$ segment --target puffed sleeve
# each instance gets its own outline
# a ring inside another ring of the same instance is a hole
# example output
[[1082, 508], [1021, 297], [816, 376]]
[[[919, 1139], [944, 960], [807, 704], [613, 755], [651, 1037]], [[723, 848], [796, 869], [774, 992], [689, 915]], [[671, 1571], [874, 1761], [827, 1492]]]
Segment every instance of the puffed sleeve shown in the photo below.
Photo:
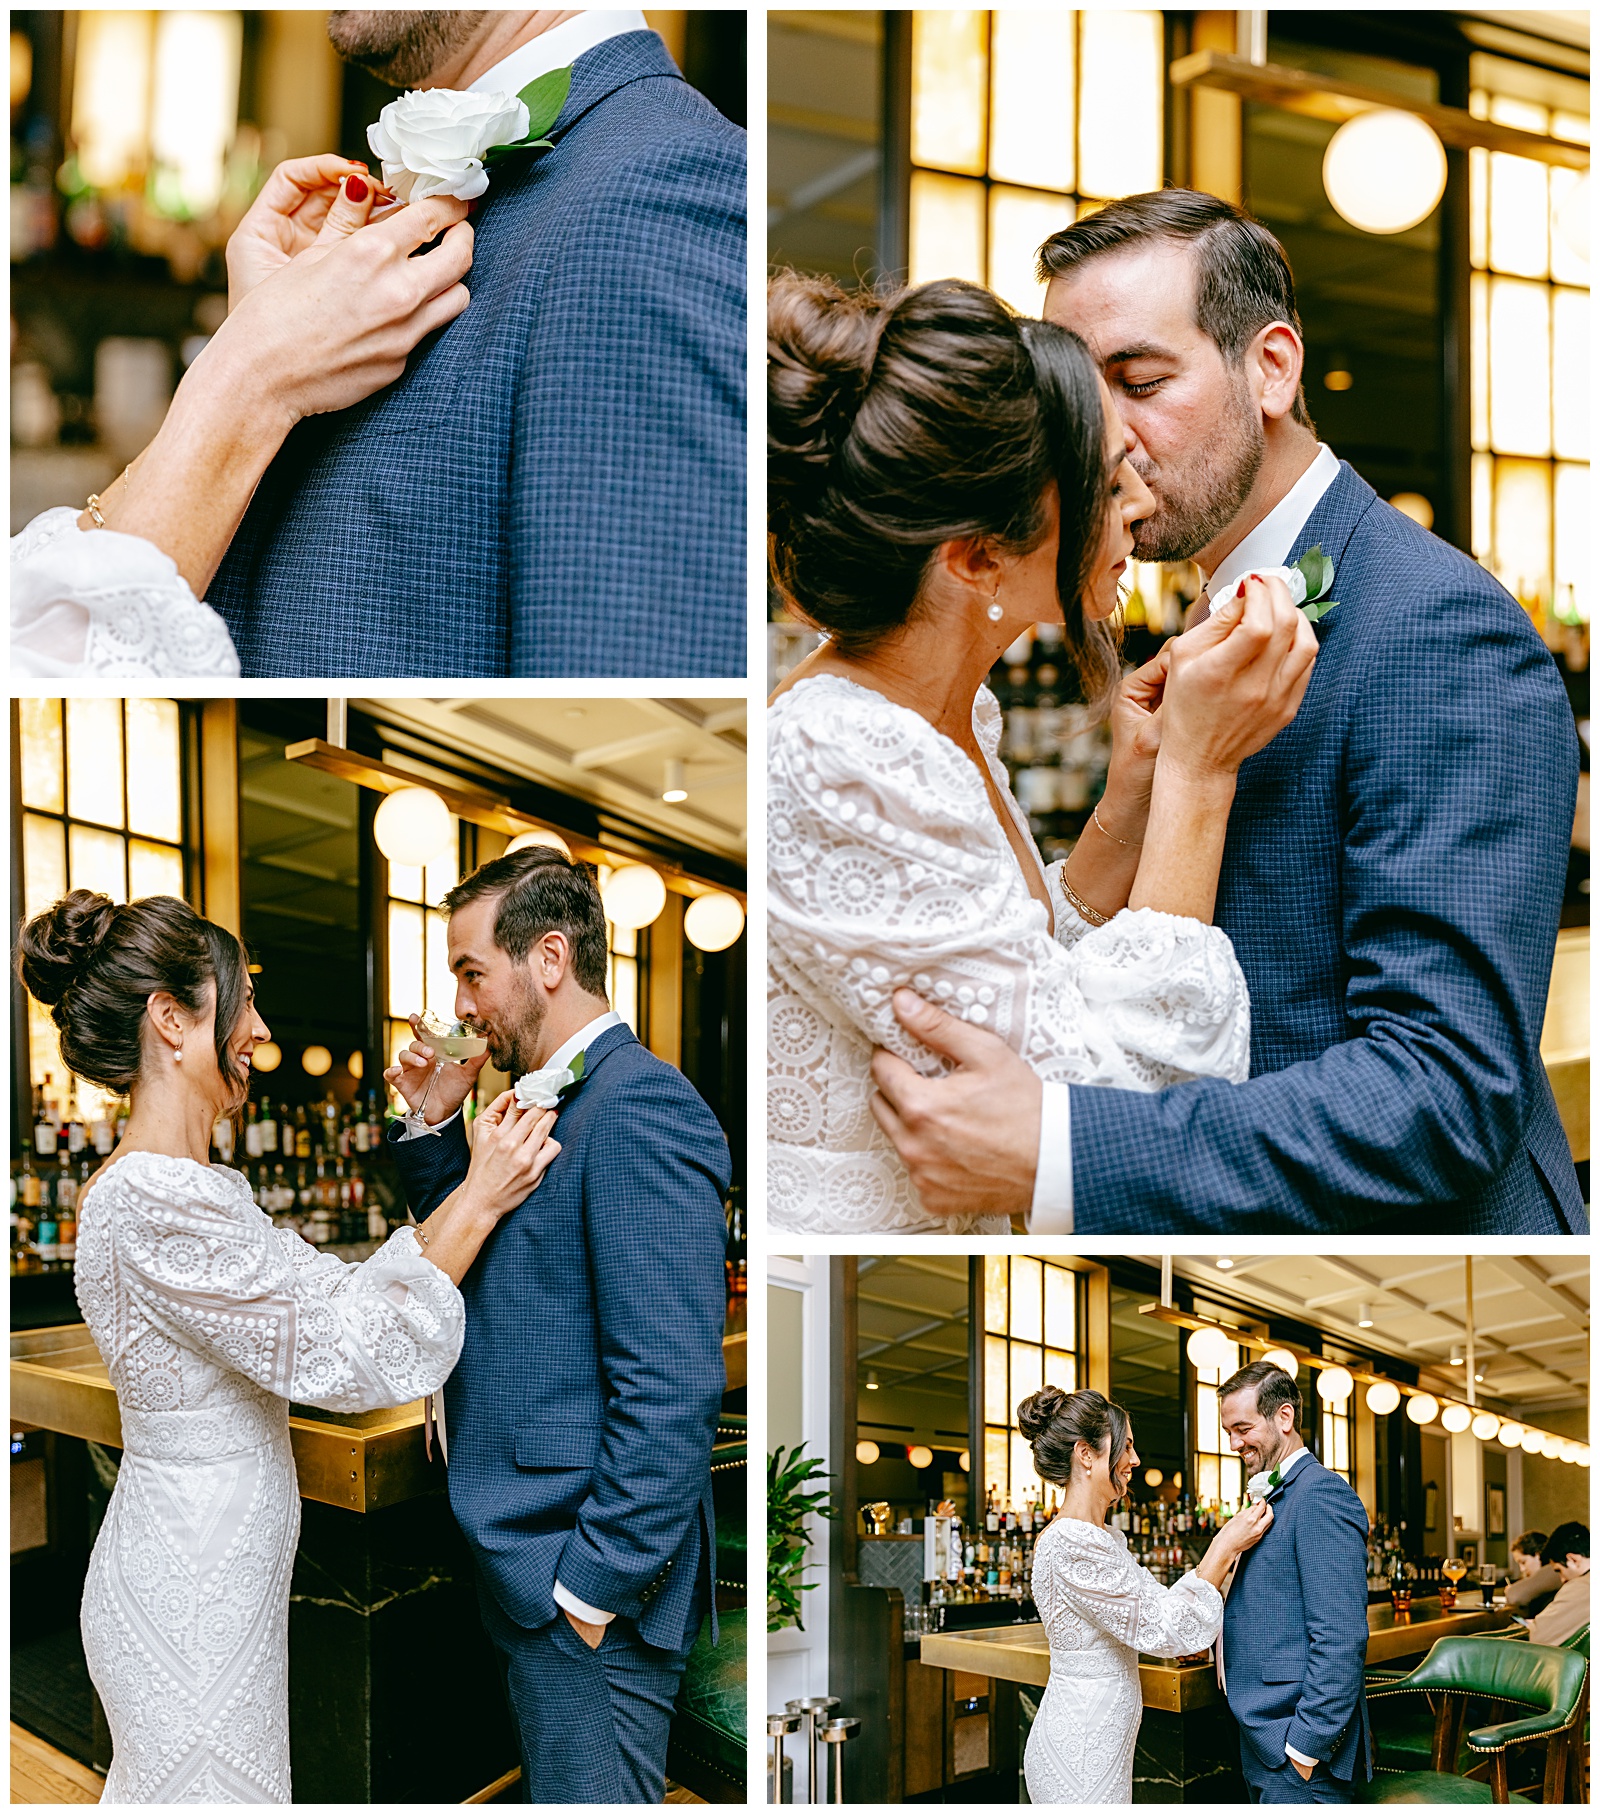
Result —
[[144, 538], [108, 530], [81, 531], [76, 510], [61, 508], [42, 513], [10, 542], [12, 677], [59, 679], [106, 677], [133, 678], [234, 677], [240, 673], [238, 657], [221, 617], [197, 599], [169, 556]]
[[463, 1338], [464, 1310], [460, 1293], [445, 1273], [424, 1258], [410, 1229], [399, 1229], [376, 1254], [359, 1264], [342, 1262], [274, 1225], [232, 1178], [212, 1178], [196, 1167], [194, 1183], [178, 1189], [176, 1172], [141, 1178], [115, 1222], [118, 1257], [129, 1290], [172, 1341], [286, 1399], [347, 1412], [404, 1404], [438, 1388], [455, 1366]]
[[1163, 1587], [1108, 1533], [1072, 1547], [1055, 1562], [1052, 1579], [1055, 1596], [1099, 1628], [1137, 1652], [1168, 1658], [1205, 1652], [1216, 1640], [1223, 1620], [1223, 1598], [1217, 1589], [1193, 1574], [1186, 1574], [1170, 1587]]
[[1226, 934], [1207, 924], [1146, 909], [1120, 912], [1106, 926], [1068, 928], [1057, 875], [1047, 873], [1065, 938], [1052, 937], [1045, 909], [1027, 888], [974, 762], [916, 714], [832, 677], [806, 682], [778, 701], [769, 738], [769, 938], [775, 964], [818, 1010], [933, 1075], [941, 1063], [902, 1031], [892, 1012], [892, 992], [903, 985], [1003, 1037], [1046, 1080], [1154, 1089], [1202, 1075], [1241, 1081], [1248, 1073], [1248, 991]]

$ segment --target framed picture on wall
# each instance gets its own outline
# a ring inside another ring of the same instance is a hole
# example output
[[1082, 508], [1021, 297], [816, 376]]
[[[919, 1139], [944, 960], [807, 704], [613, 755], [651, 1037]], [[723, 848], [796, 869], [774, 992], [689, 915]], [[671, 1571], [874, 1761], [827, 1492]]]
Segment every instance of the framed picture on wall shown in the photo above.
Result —
[[1506, 1535], [1505, 1490], [1503, 1484], [1489, 1483], [1486, 1488], [1487, 1534], [1490, 1539], [1502, 1538]]
[[1438, 1529], [1439, 1521], [1439, 1490], [1436, 1483], [1428, 1482], [1425, 1486], [1425, 1510], [1424, 1525], [1426, 1530], [1432, 1531]]

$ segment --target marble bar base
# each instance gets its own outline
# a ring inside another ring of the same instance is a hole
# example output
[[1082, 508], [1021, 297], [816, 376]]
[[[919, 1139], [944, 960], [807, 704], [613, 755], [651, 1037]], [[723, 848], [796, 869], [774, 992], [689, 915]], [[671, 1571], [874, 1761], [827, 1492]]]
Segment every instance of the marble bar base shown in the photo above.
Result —
[[[1132, 1799], [1135, 1803], [1182, 1803], [1243, 1804], [1249, 1801], [1239, 1762], [1239, 1738], [1236, 1723], [1224, 1704], [1213, 1704], [1184, 1713], [1144, 1708], [1134, 1759]], [[1044, 1691], [1035, 1686], [1018, 1684], [1018, 1801], [1029, 1802], [1023, 1765], [1028, 1737]]]
[[295, 1801], [337, 1803], [461, 1803], [518, 1765], [518, 1750], [494, 1650], [480, 1623], [470, 1554], [449, 1510], [442, 1483], [438, 1491], [362, 1515], [306, 1501], [292, 1584], [289, 1623], [291, 1767]]

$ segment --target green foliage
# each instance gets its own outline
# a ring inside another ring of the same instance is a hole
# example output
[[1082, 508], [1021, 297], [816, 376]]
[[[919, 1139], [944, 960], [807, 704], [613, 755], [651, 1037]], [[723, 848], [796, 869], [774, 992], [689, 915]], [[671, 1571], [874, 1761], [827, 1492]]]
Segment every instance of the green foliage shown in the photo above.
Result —
[[1309, 622], [1316, 623], [1337, 607], [1338, 601], [1324, 597], [1334, 581], [1334, 566], [1318, 544], [1305, 552], [1295, 564], [1305, 579], [1306, 601], [1301, 610]]
[[767, 1487], [768, 1562], [767, 1569], [768, 1631], [778, 1631], [791, 1625], [803, 1631], [801, 1593], [813, 1589], [817, 1584], [799, 1579], [808, 1566], [809, 1539], [804, 1524], [808, 1515], [835, 1516], [827, 1489], [806, 1491], [828, 1477], [824, 1458], [803, 1456], [804, 1442], [789, 1452], [787, 1462], [781, 1446], [768, 1457]]
[[528, 107], [529, 127], [526, 137], [515, 142], [491, 147], [485, 155], [484, 162], [487, 167], [516, 151], [552, 148], [552, 142], [545, 135], [555, 123], [566, 101], [571, 86], [571, 69], [565, 68], [546, 73], [520, 91], [518, 97]]

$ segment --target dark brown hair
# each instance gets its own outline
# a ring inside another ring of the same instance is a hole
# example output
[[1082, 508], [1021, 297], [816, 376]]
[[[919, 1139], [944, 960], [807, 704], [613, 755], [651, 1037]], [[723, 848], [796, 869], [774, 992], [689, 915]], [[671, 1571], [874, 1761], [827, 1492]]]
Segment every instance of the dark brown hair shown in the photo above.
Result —
[[804, 618], [829, 633], [842, 653], [858, 652], [910, 619], [933, 555], [947, 541], [984, 538], [1006, 553], [1027, 553], [1045, 535], [1044, 493], [1054, 483], [1061, 513], [1058, 585], [1066, 627], [1065, 654], [1078, 670], [1085, 698], [1100, 701], [1119, 677], [1110, 627], [1084, 619], [1080, 597], [1103, 543], [1110, 486], [1103, 405], [1096, 368], [1081, 340], [1063, 328], [1016, 317], [991, 291], [953, 279], [897, 291], [848, 293], [830, 279], [788, 271], [770, 281], [768, 298], [768, 496], [773, 580]]
[[1590, 1533], [1587, 1526], [1577, 1521], [1569, 1521], [1558, 1525], [1545, 1542], [1540, 1552], [1540, 1560], [1546, 1566], [1559, 1563], [1564, 1565], [1568, 1554], [1578, 1554], [1587, 1557], [1590, 1553]]
[[1257, 1413], [1264, 1418], [1271, 1418], [1282, 1405], [1289, 1404], [1293, 1407], [1295, 1425], [1299, 1425], [1302, 1409], [1302, 1398], [1294, 1378], [1284, 1369], [1264, 1359], [1243, 1366], [1220, 1385], [1217, 1392], [1218, 1404], [1241, 1390], [1254, 1389]]
[[[1256, 333], [1274, 321], [1285, 321], [1303, 338], [1292, 270], [1284, 249], [1270, 230], [1239, 208], [1212, 194], [1174, 188], [1127, 196], [1060, 230], [1044, 242], [1038, 257], [1039, 280], [1068, 275], [1092, 258], [1160, 240], [1190, 246], [1195, 268], [1195, 321], [1231, 364], [1237, 365]], [[1313, 428], [1302, 387], [1298, 387], [1292, 416], [1297, 423]]]
[[215, 992], [214, 1043], [219, 1074], [241, 1101], [248, 1082], [228, 1049], [249, 992], [247, 958], [239, 939], [173, 896], [154, 896], [124, 904], [78, 888], [27, 922], [18, 936], [16, 962], [22, 982], [35, 999], [50, 1009], [64, 1061], [72, 1073], [122, 1095], [137, 1082], [143, 1059], [142, 1036], [149, 996], [167, 992], [191, 1015], [204, 1014], [211, 989]]
[[478, 867], [445, 896], [442, 909], [450, 913], [485, 897], [499, 897], [492, 935], [496, 945], [517, 961], [525, 958], [535, 941], [551, 931], [561, 931], [571, 948], [573, 978], [585, 992], [603, 999], [607, 997], [607, 954], [606, 917], [593, 870], [586, 864], [570, 860], [551, 847], [534, 846], [493, 860]]
[[1550, 1539], [1548, 1533], [1534, 1528], [1521, 1534], [1512, 1540], [1510, 1547], [1512, 1553], [1541, 1558], [1541, 1553]]
[[1110, 1468], [1115, 1469], [1128, 1443], [1128, 1415], [1122, 1406], [1091, 1389], [1068, 1393], [1049, 1383], [1017, 1406], [1017, 1420], [1022, 1434], [1032, 1445], [1035, 1469], [1041, 1479], [1064, 1485], [1070, 1480], [1076, 1443], [1084, 1441], [1098, 1454], [1105, 1448]]

